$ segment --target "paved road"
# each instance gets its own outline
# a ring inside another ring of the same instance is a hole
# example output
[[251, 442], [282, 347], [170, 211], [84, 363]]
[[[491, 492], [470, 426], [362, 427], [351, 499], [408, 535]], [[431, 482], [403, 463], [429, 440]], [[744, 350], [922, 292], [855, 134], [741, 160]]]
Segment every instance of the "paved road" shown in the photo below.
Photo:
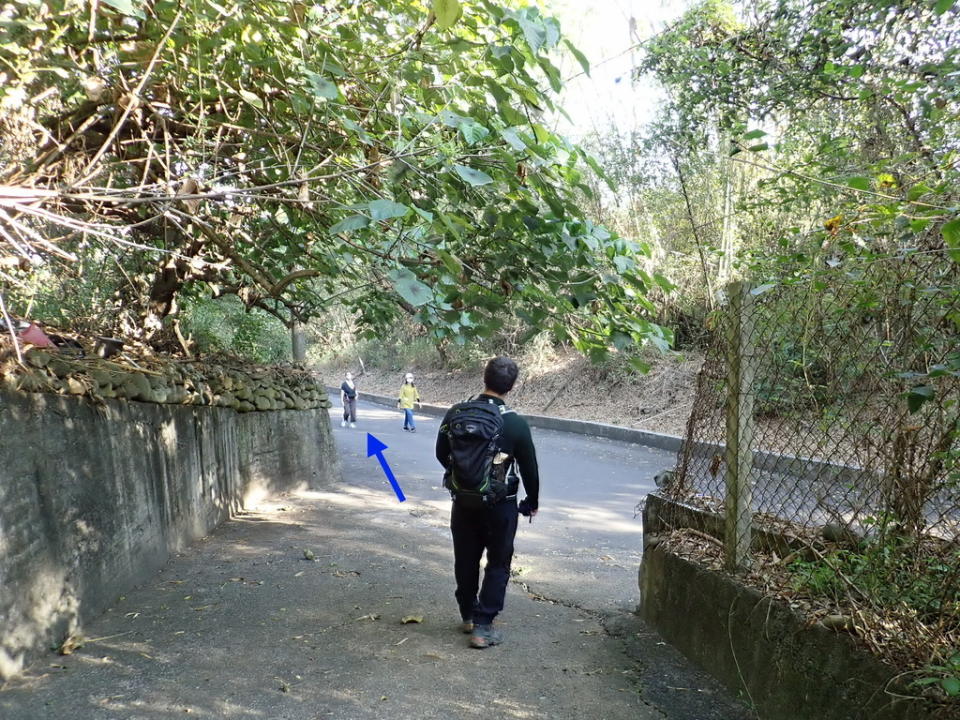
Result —
[[[604, 612], [635, 609], [638, 602], [637, 570], [641, 557], [642, 520], [635, 513], [636, 504], [654, 488], [653, 475], [674, 464], [676, 454], [633, 444], [555, 431], [533, 429], [541, 473], [541, 511], [532, 523], [522, 522], [517, 541], [516, 579], [529, 585], [530, 589], [548, 597], [562, 597], [565, 602]], [[442, 471], [433, 454], [440, 419], [416, 414], [417, 433], [403, 432], [401, 412], [361, 401], [358, 428], [340, 428], [338, 410], [331, 411], [344, 465], [344, 479], [389, 493], [391, 488], [382, 475], [369, 474], [369, 466], [376, 461], [366, 459], [366, 435], [369, 430], [390, 448], [385, 453], [405, 493], [424, 521], [448, 534], [449, 494], [440, 487]]]
[[[438, 421], [422, 417], [417, 435], [403, 433], [398, 412], [362, 403], [358, 429], [334, 427], [345, 479], [336, 486], [271, 498], [234, 519], [169, 563], [153, 580], [119, 598], [113, 608], [85, 628], [85, 645], [66, 658], [51, 654], [0, 690], [0, 719], [11, 720], [162, 720], [185, 717], [248, 720], [388, 719], [443, 720], [506, 718], [513, 720], [738, 720], [752, 717], [705, 675], [695, 670], [629, 613], [635, 603], [640, 528], [632, 510], [656, 469], [672, 461], [668, 454], [558, 433], [536, 432], [544, 481], [541, 515], [518, 536], [518, 576], [509, 589], [503, 622], [507, 643], [486, 651], [470, 650], [456, 628], [447, 509], [431, 448]], [[399, 504], [375, 461], [365, 456], [367, 430], [391, 447], [386, 453], [409, 500]]]

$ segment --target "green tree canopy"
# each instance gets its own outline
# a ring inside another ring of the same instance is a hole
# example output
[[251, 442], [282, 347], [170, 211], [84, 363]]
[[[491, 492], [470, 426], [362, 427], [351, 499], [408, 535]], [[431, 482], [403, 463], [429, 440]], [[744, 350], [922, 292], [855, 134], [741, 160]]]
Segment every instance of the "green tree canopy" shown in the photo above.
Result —
[[0, 119], [10, 139], [0, 149], [0, 279], [12, 290], [61, 263], [86, 277], [95, 269], [113, 278], [115, 293], [102, 299], [104, 322], [150, 341], [162, 337], [184, 296], [232, 294], [285, 320], [306, 319], [339, 302], [355, 310], [370, 333], [386, 326], [401, 313], [413, 315], [440, 339], [489, 335], [515, 313], [536, 330], [549, 329], [593, 356], [641, 342], [668, 343], [670, 334], [648, 320], [647, 290], [664, 279], [648, 274], [636, 261], [649, 250], [594, 224], [580, 209], [586, 163], [598, 168], [590, 156], [550, 130], [543, 121], [562, 80], [553, 59], [562, 45], [559, 24], [532, 7], [517, 8], [490, 2], [375, 0], [319, 3], [109, 0], [93, 4], [71, 0], [18, 0], [4, 6], [0, 35]]
[[960, 13], [953, 0], [879, 0], [766, 0], [740, 3], [706, 0], [690, 10], [673, 26], [649, 42], [639, 72], [652, 72], [667, 90], [669, 99], [654, 130], [653, 144], [676, 153], [690, 166], [708, 154], [729, 158], [752, 175], [739, 197], [738, 214], [748, 225], [746, 249], [763, 258], [785, 259], [798, 250], [814, 249], [815, 258], [865, 251], [883, 253], [918, 247], [928, 250], [956, 249], [958, 154], [960, 147]]

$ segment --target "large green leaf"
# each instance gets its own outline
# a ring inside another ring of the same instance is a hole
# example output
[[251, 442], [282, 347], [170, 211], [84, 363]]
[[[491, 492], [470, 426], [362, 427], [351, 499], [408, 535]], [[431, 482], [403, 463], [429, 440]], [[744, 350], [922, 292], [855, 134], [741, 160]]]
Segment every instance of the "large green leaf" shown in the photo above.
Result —
[[443, 124], [452, 128], [459, 128], [462, 123], [473, 120], [461, 115], [447, 108], [446, 109], [441, 110], [438, 116]]
[[370, 222], [368, 217], [361, 215], [355, 215], [347, 217], [329, 228], [328, 233], [335, 234], [347, 232], [368, 227]]
[[934, 12], [939, 15], [941, 15], [945, 13], [952, 8], [955, 3], [955, 0], [937, 0], [934, 7]]
[[926, 402], [935, 398], [935, 390], [929, 386], [924, 385], [911, 388], [906, 395], [907, 399], [908, 407], [910, 413], [916, 413], [922, 406]]
[[493, 178], [485, 172], [463, 165], [455, 164], [454, 169], [461, 178], [472, 186], [481, 186], [493, 183]]
[[551, 87], [558, 94], [562, 89], [562, 81], [559, 69], [555, 66], [545, 57], [540, 57], [538, 60], [538, 64], [547, 76]]
[[122, 14], [140, 19], [145, 19], [145, 15], [141, 7], [141, 2], [133, 0], [103, 0], [104, 4], [108, 5]]
[[439, 29], [444, 30], [451, 28], [459, 19], [462, 13], [462, 9], [458, 0], [433, 0], [432, 9], [436, 17], [436, 24]]
[[358, 123], [347, 117], [341, 117], [340, 121], [343, 126], [355, 133], [361, 142], [367, 145], [371, 145], [372, 141], [369, 135]]
[[607, 185], [612, 190], [617, 190], [612, 180], [593, 156], [586, 152], [581, 152], [584, 159], [590, 167]]
[[532, 19], [524, 14], [518, 20], [526, 40], [533, 54], [536, 55], [547, 42], [547, 29], [543, 23], [538, 19]]
[[580, 65], [586, 75], [590, 77], [590, 65], [585, 55], [568, 40], [564, 39], [564, 43], [568, 49]]
[[515, 151], [525, 152], [527, 148], [526, 144], [514, 128], [506, 128], [501, 130], [500, 129], [500, 134]]
[[264, 105], [263, 100], [256, 94], [242, 88], [238, 90], [240, 96], [249, 104], [258, 109], [263, 109]]
[[402, 217], [408, 214], [410, 210], [409, 206], [384, 199], [378, 199], [370, 202], [368, 205], [371, 219], [375, 221], [381, 221], [393, 218]]
[[460, 261], [455, 258], [452, 254], [444, 250], [437, 250], [436, 252], [437, 256], [443, 263], [447, 270], [456, 277], [459, 277], [462, 271], [462, 267]]
[[960, 264], [960, 219], [955, 219], [944, 224], [941, 229], [941, 232], [951, 258]]
[[402, 298], [415, 307], [421, 306], [432, 300], [433, 294], [429, 287], [420, 281], [413, 272], [406, 268], [391, 270], [388, 274], [396, 291]]
[[312, 93], [317, 97], [326, 100], [336, 100], [339, 96], [339, 90], [336, 84], [316, 73], [308, 71], [305, 74]]
[[469, 145], [474, 145], [487, 137], [491, 133], [488, 129], [482, 125], [472, 120], [469, 120], [459, 125], [459, 130]]

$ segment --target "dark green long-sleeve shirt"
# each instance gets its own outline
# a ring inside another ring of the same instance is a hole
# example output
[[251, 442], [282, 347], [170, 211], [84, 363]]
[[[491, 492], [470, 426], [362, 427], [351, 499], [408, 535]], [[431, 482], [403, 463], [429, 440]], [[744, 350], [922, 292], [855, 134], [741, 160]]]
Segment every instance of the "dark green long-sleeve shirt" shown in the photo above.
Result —
[[[518, 470], [531, 509], [538, 509], [539, 483], [539, 474], [535, 448], [527, 421], [514, 411], [502, 415], [503, 431], [500, 441], [500, 450], [514, 458], [515, 466]], [[449, 421], [449, 411], [441, 423], [441, 430], [438, 434], [436, 445], [436, 456], [441, 465], [447, 468], [450, 451], [448, 439], [443, 429]], [[498, 405], [505, 405], [503, 399], [484, 394], [477, 396], [477, 400], [491, 400]]]

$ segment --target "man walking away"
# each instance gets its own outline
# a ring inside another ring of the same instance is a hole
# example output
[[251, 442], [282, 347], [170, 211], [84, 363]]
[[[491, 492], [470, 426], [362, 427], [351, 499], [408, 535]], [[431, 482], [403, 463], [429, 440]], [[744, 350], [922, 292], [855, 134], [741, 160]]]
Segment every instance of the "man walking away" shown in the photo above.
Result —
[[341, 423], [341, 427], [346, 427], [349, 421], [351, 427], [356, 427], [356, 412], [357, 392], [352, 373], [347, 371], [344, 381], [341, 386], [341, 398], [343, 410], [343, 419]]
[[[517, 364], [507, 357], [496, 357], [488, 362], [484, 371], [484, 392], [473, 400], [453, 406], [444, 417], [436, 443], [436, 457], [446, 470], [444, 484], [452, 494], [451, 527], [454, 551], [455, 593], [462, 621], [461, 631], [471, 634], [470, 645], [475, 648], [485, 648], [501, 643], [501, 636], [492, 623], [503, 607], [508, 582], [519, 513], [532, 518], [538, 511], [539, 476], [535, 449], [527, 422], [505, 404], [505, 397], [513, 387], [518, 374]], [[488, 558], [482, 584], [480, 580], [480, 561], [485, 550]], [[517, 507], [517, 493], [521, 479], [527, 496]]]

